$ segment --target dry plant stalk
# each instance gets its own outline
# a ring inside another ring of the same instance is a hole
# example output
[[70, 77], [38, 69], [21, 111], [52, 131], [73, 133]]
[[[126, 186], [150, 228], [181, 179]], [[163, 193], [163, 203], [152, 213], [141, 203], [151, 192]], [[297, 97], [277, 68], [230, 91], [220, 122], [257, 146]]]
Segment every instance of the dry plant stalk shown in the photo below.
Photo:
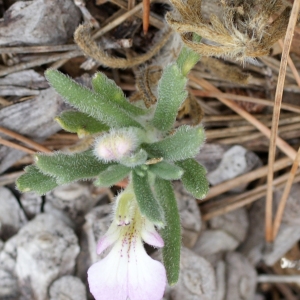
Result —
[[[268, 138], [270, 138], [271, 134], [271, 133], [270, 129], [252, 115], [240, 107], [237, 103], [232, 100], [222, 97], [217, 97], [221, 102], [227, 106], [240, 115], [248, 121], [253, 125], [262, 133]], [[276, 140], [276, 145], [289, 157], [290, 157], [293, 161], [296, 155], [296, 152], [293, 147], [292, 147], [282, 139], [278, 136]], [[196, 83], [206, 90], [216, 92], [222, 92], [210, 83], [202, 78], [198, 78], [192, 75], [188, 75], [188, 78]]]
[[[0, 132], [4, 133], [4, 134], [9, 136], [28, 145], [33, 148], [39, 151], [46, 153], [51, 153], [51, 151], [47, 148], [40, 144], [22, 135], [12, 131], [6, 128], [0, 127]], [[19, 150], [27, 152], [33, 154], [31, 153], [35, 153], [34, 151], [29, 149], [22, 146], [19, 146], [23, 148], [21, 149], [20, 147]], [[9, 142], [12, 147], [18, 149], [13, 145], [18, 145], [11, 142]], [[4, 144], [5, 139], [1, 139], [1, 144]], [[24, 150], [24, 149], [28, 149], [29, 151]]]
[[281, 222], [285, 207], [288, 197], [291, 188], [300, 162], [300, 146], [299, 148], [296, 157], [294, 161], [285, 187], [281, 198], [279, 204], [273, 225], [273, 240], [275, 240], [278, 233]]
[[[293, 5], [292, 11], [284, 41], [284, 45], [281, 60], [276, 91], [275, 97], [271, 131], [268, 161], [269, 167], [267, 179], [268, 186], [267, 187], [265, 221], [265, 238], [267, 242], [273, 242], [273, 218], [272, 214], [273, 198], [273, 190], [274, 164], [276, 145], [278, 131], [278, 126], [281, 106], [284, 84], [285, 77], [289, 52], [291, 46], [293, 35], [297, 20], [300, 7], [300, 1], [296, 0]], [[295, 152], [293, 159], [295, 158], [296, 154]]]
[[218, 76], [218, 78], [228, 81], [244, 85], [248, 84], [251, 77], [251, 75], [243, 73], [240, 68], [236, 66], [230, 65], [223, 61], [214, 58], [208, 57], [202, 57], [201, 59], [201, 63], [209, 69], [209, 71]]
[[120, 58], [109, 56], [106, 52], [99, 48], [97, 44], [93, 39], [91, 33], [91, 26], [87, 24], [85, 25], [80, 25], [76, 30], [74, 36], [75, 41], [84, 53], [88, 56], [94, 59], [98, 62], [107, 67], [116, 68], [127, 68], [136, 66], [141, 64], [145, 62], [157, 54], [171, 36], [172, 30], [170, 29], [164, 30], [161, 36], [158, 40], [156, 44], [146, 53], [132, 58]]
[[153, 65], [143, 69], [139, 72], [137, 76], [136, 81], [138, 92], [132, 95], [130, 99], [131, 103], [142, 99], [143, 100], [146, 107], [149, 108], [149, 107], [157, 102], [157, 100], [151, 89], [152, 88], [157, 85], [162, 73], [162, 68], [159, 66]]
[[[190, 48], [204, 56], [228, 57], [243, 62], [268, 54], [271, 47], [277, 40], [284, 36], [286, 31], [290, 13], [290, 8], [285, 8], [281, 15], [271, 23], [269, 23], [270, 17], [281, 9], [282, 3], [280, 0], [250, 0], [246, 1], [234, 0], [222, 0], [223, 10], [223, 15], [222, 20], [215, 15], [210, 15], [210, 22], [206, 22], [203, 17], [201, 11], [201, 4], [202, 0], [170, 0], [176, 10], [167, 14], [166, 18], [168, 22], [176, 31], [180, 33], [183, 41]], [[192, 36], [192, 32], [208, 40], [206, 43], [193, 41]]]
[[178, 113], [177, 118], [180, 119], [184, 117], [185, 115], [189, 115], [191, 120], [191, 125], [196, 125], [200, 124], [204, 116], [204, 112], [201, 106], [198, 102], [194, 95], [189, 91], [188, 97], [186, 99]]

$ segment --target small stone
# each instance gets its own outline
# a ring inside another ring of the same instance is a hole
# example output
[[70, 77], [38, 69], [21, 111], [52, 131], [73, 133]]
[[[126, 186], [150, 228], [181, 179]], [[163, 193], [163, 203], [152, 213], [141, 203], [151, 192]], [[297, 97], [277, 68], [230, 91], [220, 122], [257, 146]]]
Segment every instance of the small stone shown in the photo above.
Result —
[[59, 218], [66, 222], [69, 226], [80, 225], [84, 224], [85, 218], [85, 214], [90, 211], [101, 198], [105, 197], [105, 193], [97, 195], [92, 194], [92, 188], [90, 183], [83, 183], [77, 182], [57, 187], [52, 191], [46, 194], [46, 203], [43, 211], [54, 214]]
[[0, 299], [7, 300], [14, 300], [18, 299], [19, 291], [17, 279], [12, 273], [4, 269], [0, 269]]
[[210, 300], [215, 299], [216, 295], [216, 280], [214, 271], [210, 263], [202, 257], [197, 255], [193, 252], [184, 247], [181, 250], [180, 273], [178, 283], [173, 287], [171, 287], [171, 294], [172, 300], [180, 300], [184, 299], [195, 300]]
[[0, 237], [4, 240], [6, 240], [15, 234], [27, 221], [25, 215], [18, 202], [16, 198], [9, 189], [4, 187], [0, 187]]
[[234, 237], [222, 230], [209, 230], [202, 232], [194, 247], [193, 246], [193, 251], [197, 254], [202, 256], [210, 262], [214, 264], [219, 259], [221, 255], [228, 251], [232, 251], [238, 247], [239, 243]]
[[[246, 173], [253, 169], [258, 167], [261, 163], [259, 157], [253, 152], [249, 151], [243, 147], [238, 145], [232, 147], [224, 153], [223, 157], [220, 163], [217, 168], [213, 171], [207, 174], [207, 178], [211, 185], [215, 185], [233, 178]], [[234, 189], [234, 191], [239, 192], [247, 186], [243, 185], [238, 188]]]
[[20, 195], [20, 200], [23, 208], [25, 212], [27, 217], [30, 219], [34, 217], [38, 214], [41, 213], [42, 207], [42, 197], [33, 192], [27, 192]]
[[250, 300], [254, 299], [255, 292], [256, 288], [257, 278], [256, 270], [254, 268], [249, 262], [242, 254], [236, 252], [226, 253], [225, 263], [226, 262], [226, 285], [227, 291], [225, 300], [240, 299]]
[[235, 210], [217, 217], [212, 218], [209, 222], [210, 228], [213, 229], [219, 229], [224, 231], [231, 235], [239, 242], [243, 242], [245, 238], [248, 231], [249, 223], [248, 216], [247, 212], [245, 208], [240, 208]]
[[76, 258], [79, 252], [78, 240], [72, 229], [64, 223], [51, 215], [44, 214], [40, 214], [32, 220], [20, 230], [17, 236], [17, 242], [16, 273], [18, 277], [21, 293], [25, 297], [31, 296], [31, 299], [42, 300], [47, 299], [48, 289], [51, 283], [56, 279], [63, 275], [67, 275], [74, 272]]
[[70, 276], [64, 276], [54, 281], [50, 287], [49, 293], [50, 295], [50, 300], [86, 300], [87, 298], [85, 285], [83, 283], [78, 277]]
[[65, 1], [55, 0], [50, 1], [46, 0], [35, 0], [31, 1], [19, 1], [14, 3], [5, 13], [2, 20], [0, 18], [0, 37], [1, 35], [0, 46], [9, 45], [9, 46], [25, 44], [30, 45], [53, 45], [62, 44], [72, 37], [74, 32], [80, 21], [81, 16], [79, 11], [72, 0], [63, 0]]
[[[293, 184], [288, 198], [278, 233], [272, 247], [267, 247], [265, 240], [263, 228], [264, 228], [265, 210], [265, 198], [260, 199], [253, 203], [249, 212], [249, 217], [250, 223], [247, 238], [241, 247], [241, 251], [249, 260], [252, 264], [256, 265], [261, 259], [269, 266], [271, 266], [288, 252], [300, 239], [300, 226], [299, 228], [300, 221], [299, 217], [300, 203], [299, 193], [300, 187], [300, 183]], [[275, 215], [282, 194], [282, 190], [278, 190], [274, 192], [273, 201], [273, 215]]]

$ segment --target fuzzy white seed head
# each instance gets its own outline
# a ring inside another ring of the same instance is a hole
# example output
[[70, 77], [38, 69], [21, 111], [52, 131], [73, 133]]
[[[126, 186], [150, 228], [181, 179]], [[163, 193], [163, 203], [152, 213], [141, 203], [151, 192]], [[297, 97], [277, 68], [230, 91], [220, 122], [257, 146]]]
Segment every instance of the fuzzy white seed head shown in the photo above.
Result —
[[95, 141], [94, 154], [102, 160], [107, 161], [118, 161], [123, 158], [132, 154], [136, 150], [140, 143], [135, 129], [131, 128], [125, 128], [127, 129], [115, 130], [111, 131], [107, 134], [102, 136]]

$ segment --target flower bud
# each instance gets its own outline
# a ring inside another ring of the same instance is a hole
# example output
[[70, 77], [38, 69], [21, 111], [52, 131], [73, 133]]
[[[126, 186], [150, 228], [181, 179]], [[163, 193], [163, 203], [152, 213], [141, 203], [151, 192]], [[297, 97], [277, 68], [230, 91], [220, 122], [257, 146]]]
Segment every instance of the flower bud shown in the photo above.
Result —
[[107, 161], [118, 161], [123, 158], [129, 156], [136, 150], [140, 143], [137, 132], [138, 131], [134, 128], [119, 129], [121, 130], [112, 131], [107, 134], [102, 136], [95, 141], [94, 154], [102, 160]]

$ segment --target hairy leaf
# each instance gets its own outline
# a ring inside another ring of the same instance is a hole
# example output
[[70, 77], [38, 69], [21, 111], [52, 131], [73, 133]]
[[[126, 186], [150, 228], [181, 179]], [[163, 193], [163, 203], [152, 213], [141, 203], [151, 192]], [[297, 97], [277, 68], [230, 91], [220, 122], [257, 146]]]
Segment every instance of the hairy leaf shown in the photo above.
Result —
[[177, 64], [183, 75], [184, 76], [186, 76], [189, 72], [199, 60], [200, 59], [200, 55], [189, 48], [185, 46], [184, 46], [181, 51], [177, 60]]
[[163, 209], [165, 217], [165, 226], [160, 231], [165, 244], [162, 250], [163, 252], [163, 260], [167, 275], [169, 285], [174, 285], [178, 281], [180, 265], [181, 232], [180, 219], [176, 201], [172, 185], [169, 181], [158, 178], [156, 178], [155, 185], [155, 194], [159, 202]]
[[130, 173], [131, 169], [131, 168], [119, 164], [117, 165], [113, 165], [109, 167], [100, 174], [94, 184], [98, 186], [108, 187], [112, 186], [125, 178]]
[[32, 165], [25, 167], [25, 174], [21, 175], [16, 181], [17, 189], [22, 192], [26, 192], [33, 191], [40, 195], [44, 195], [47, 192], [53, 189], [58, 185], [56, 182], [55, 178], [52, 177], [48, 175], [43, 174], [41, 171], [39, 171], [37, 167], [33, 165]]
[[157, 176], [163, 179], [168, 180], [175, 180], [180, 179], [184, 172], [181, 168], [177, 166], [164, 161], [158, 163], [149, 165], [149, 170]]
[[173, 134], [160, 141], [150, 144], [143, 144], [142, 147], [149, 153], [154, 157], [161, 157], [165, 160], [175, 161], [193, 157], [199, 152], [200, 147], [203, 143], [205, 139], [204, 130], [202, 126], [198, 126], [192, 127], [183, 125]]
[[141, 172], [136, 172], [135, 169], [132, 173], [132, 177], [133, 187], [140, 210], [142, 214], [152, 222], [159, 227], [162, 227], [164, 223], [164, 219], [162, 209], [158, 203], [152, 192], [149, 184], [147, 171]]
[[90, 116], [81, 112], [73, 111], [65, 111], [57, 117], [55, 119], [60, 125], [63, 129], [69, 132], [76, 133], [77, 133], [79, 137], [100, 132], [109, 130], [109, 127], [101, 122]]
[[146, 151], [142, 149], [139, 150], [139, 151], [131, 156], [122, 158], [120, 161], [120, 163], [128, 167], [129, 167], [133, 168], [137, 166], [145, 163], [147, 159], [148, 156]]
[[115, 82], [114, 81], [109, 79], [105, 74], [99, 72], [97, 73], [96, 73], [92, 80], [92, 84], [95, 92], [99, 94], [108, 101], [113, 101], [117, 103], [120, 107], [130, 114], [134, 116], [144, 115], [147, 112], [141, 108], [135, 106], [128, 102], [121, 88], [117, 86]]
[[89, 115], [111, 127], [119, 128], [132, 126], [141, 128], [140, 124], [129, 116], [113, 101], [109, 101], [100, 95], [95, 93], [87, 88], [82, 86], [67, 76], [56, 70], [49, 69], [45, 73], [46, 78], [49, 82], [60, 95], [69, 103], [75, 107], [80, 111]]
[[182, 74], [179, 68], [176, 63], [167, 66], [164, 71], [158, 85], [158, 100], [152, 123], [158, 129], [165, 132], [171, 129], [174, 123], [179, 109], [183, 102], [187, 96], [187, 91], [185, 91], [185, 87], [187, 80]]
[[199, 199], [203, 199], [208, 192], [209, 188], [209, 184], [207, 179], [206, 176], [206, 170], [203, 166], [193, 159], [187, 159], [185, 160], [176, 162], [176, 164], [182, 168], [185, 171], [181, 179], [186, 190], [190, 193], [196, 198]]
[[82, 179], [92, 178], [98, 175], [106, 169], [110, 164], [104, 163], [98, 160], [93, 154], [91, 150], [79, 153], [70, 154], [59, 152], [51, 155], [43, 154], [39, 154], [35, 155], [36, 164], [41, 171], [46, 174], [52, 176], [56, 178], [59, 184], [63, 184]]

